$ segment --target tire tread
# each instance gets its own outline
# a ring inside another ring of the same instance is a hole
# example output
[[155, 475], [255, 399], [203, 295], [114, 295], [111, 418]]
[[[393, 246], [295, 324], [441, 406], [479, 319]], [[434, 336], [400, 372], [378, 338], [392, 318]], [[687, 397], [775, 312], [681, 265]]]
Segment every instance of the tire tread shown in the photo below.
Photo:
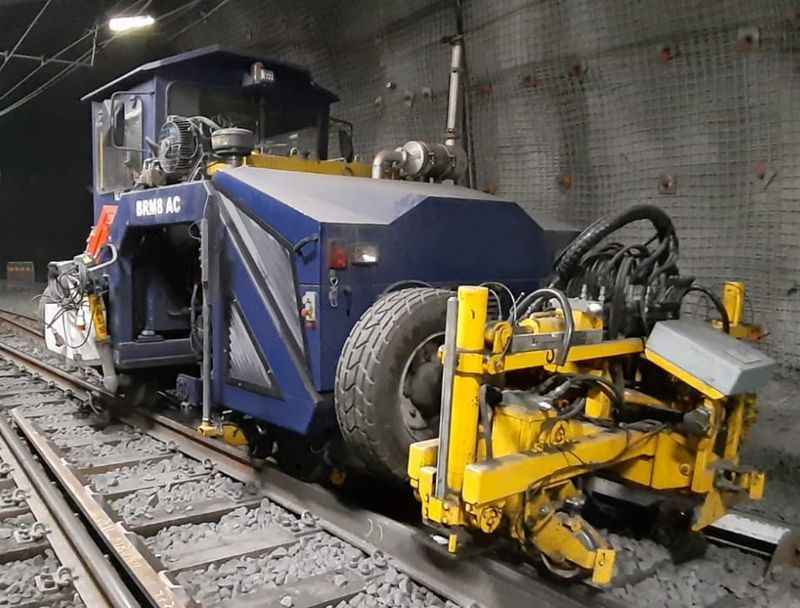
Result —
[[393, 332], [400, 321], [414, 315], [421, 307], [429, 304], [432, 299], [445, 301], [454, 294], [447, 290], [432, 288], [411, 288], [392, 292], [380, 298], [369, 308], [354, 326], [344, 345], [337, 367], [335, 386], [335, 409], [341, 431], [348, 444], [355, 449], [359, 458], [370, 472], [379, 475], [406, 478], [406, 471], [398, 471], [392, 455], [390, 442], [384, 440], [376, 421], [377, 401], [375, 374], [382, 364], [381, 355], [384, 346], [389, 344]]

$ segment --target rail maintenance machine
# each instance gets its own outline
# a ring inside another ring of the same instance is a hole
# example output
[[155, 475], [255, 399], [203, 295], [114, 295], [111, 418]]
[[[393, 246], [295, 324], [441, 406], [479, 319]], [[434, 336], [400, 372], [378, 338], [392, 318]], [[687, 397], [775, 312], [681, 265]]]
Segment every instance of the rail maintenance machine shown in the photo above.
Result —
[[[532, 216], [515, 203], [457, 185], [467, 162], [456, 135], [463, 43], [453, 37], [445, 142], [413, 141], [378, 153], [370, 165], [359, 163], [353, 152], [353, 124], [329, 116], [335, 95], [318, 85], [303, 68], [213, 46], [144, 65], [91, 94], [95, 222], [83, 254], [51, 265], [41, 307], [48, 349], [101, 372], [105, 389], [131, 399], [158, 389], [191, 406], [202, 407], [201, 433], [245, 437], [250, 450], [306, 478], [318, 478], [333, 465], [359, 468], [387, 480], [411, 481], [427, 522], [448, 532], [453, 551], [467, 530], [513, 537], [552, 572], [562, 577], [586, 576], [603, 585], [613, 576], [614, 553], [580, 513], [600, 483], [618, 483], [690, 514], [689, 526], [697, 530], [718, 518], [733, 500], [761, 495], [765, 477], [739, 464], [739, 446], [755, 415], [755, 391], [767, 380], [772, 361], [735, 337], [751, 330], [740, 321], [745, 292], [740, 284], [727, 284], [724, 301], [677, 272], [678, 240], [671, 221], [659, 208], [643, 205], [595, 223], [573, 240], [577, 231]], [[691, 292], [703, 292], [720, 311], [716, 327], [680, 319], [681, 301]], [[653, 223], [657, 234], [644, 245], [625, 245], [604, 240], [614, 231], [640, 219]]]

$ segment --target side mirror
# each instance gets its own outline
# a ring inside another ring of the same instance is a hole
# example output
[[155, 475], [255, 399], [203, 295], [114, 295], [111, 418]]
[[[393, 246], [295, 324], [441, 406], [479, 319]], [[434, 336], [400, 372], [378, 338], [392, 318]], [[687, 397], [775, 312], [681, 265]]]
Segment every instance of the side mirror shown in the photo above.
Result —
[[338, 129], [338, 142], [341, 155], [348, 163], [353, 162], [354, 158], [354, 146], [352, 136], [350, 132], [344, 129]]
[[124, 147], [125, 141], [125, 107], [124, 103], [120, 103], [113, 111], [111, 130], [112, 140], [114, 146], [120, 148]]

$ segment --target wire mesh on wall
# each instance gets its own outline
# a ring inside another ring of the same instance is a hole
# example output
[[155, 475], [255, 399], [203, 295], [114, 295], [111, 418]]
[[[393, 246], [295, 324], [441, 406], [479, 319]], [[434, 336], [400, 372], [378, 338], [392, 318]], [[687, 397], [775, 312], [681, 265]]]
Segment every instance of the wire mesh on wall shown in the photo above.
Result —
[[478, 185], [522, 202], [528, 209], [583, 224], [605, 213], [644, 201], [662, 206], [674, 217], [681, 239], [682, 269], [716, 289], [724, 278], [746, 281], [756, 319], [767, 326], [766, 348], [788, 367], [800, 367], [800, 273], [795, 243], [800, 230], [798, 151], [800, 103], [797, 93], [800, 71], [795, 47], [800, 39], [798, 15], [792, 3], [733, 0], [712, 2], [688, 0], [672, 2], [641, 1], [488, 2], [475, 0], [465, 5]]
[[[520, 202], [532, 213], [583, 224], [605, 213], [644, 201], [662, 206], [673, 216], [681, 237], [682, 269], [716, 290], [726, 278], [746, 281], [755, 317], [770, 331], [764, 346], [788, 367], [800, 368], [800, 273], [795, 242], [800, 231], [800, 94], [800, 66], [795, 48], [800, 42], [800, 6], [787, 0], [607, 0], [463, 0], [468, 69], [469, 120], [477, 187]], [[449, 51], [440, 38], [456, 32], [456, 0], [396, 0], [337, 3], [237, 0], [224, 8], [213, 26], [195, 28], [185, 47], [221, 42], [261, 51], [310, 66], [319, 80], [342, 96], [333, 113], [356, 124], [356, 151], [366, 160], [379, 149], [415, 138], [441, 140], [444, 127]]]

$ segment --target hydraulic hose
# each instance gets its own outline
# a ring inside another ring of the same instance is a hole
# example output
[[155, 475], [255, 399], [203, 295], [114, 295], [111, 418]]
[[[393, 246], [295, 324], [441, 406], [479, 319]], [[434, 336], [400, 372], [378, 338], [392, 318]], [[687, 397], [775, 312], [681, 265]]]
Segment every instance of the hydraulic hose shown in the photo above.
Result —
[[556, 278], [551, 287], [564, 287], [572, 276], [579, 270], [583, 257], [606, 237], [628, 224], [641, 220], [649, 220], [656, 230], [658, 239], [662, 241], [673, 238], [675, 247], [677, 251], [677, 239], [671, 218], [661, 209], [653, 205], [636, 205], [615, 215], [602, 217], [591, 224], [556, 258], [555, 268]]
[[727, 311], [719, 298], [707, 288], [700, 285], [690, 285], [680, 296], [681, 303], [687, 294], [695, 292], [703, 294], [712, 302], [719, 313], [723, 329], [726, 334], [730, 334], [730, 320]]
[[595, 383], [599, 385], [611, 396], [614, 401], [615, 405], [620, 406], [624, 403], [624, 393], [620, 387], [604, 377], [590, 374], [578, 374], [568, 377], [564, 384], [560, 386], [556, 390], [562, 393], [576, 384], [587, 383]]
[[535, 290], [522, 299], [523, 300], [517, 304], [516, 311], [522, 311], [522, 316], [528, 315], [528, 310], [534, 307], [537, 302], [545, 297], [554, 298], [558, 300], [563, 312], [564, 316], [565, 329], [563, 333], [562, 345], [556, 358], [556, 364], [560, 366], [566, 362], [572, 343], [572, 337], [575, 329], [572, 308], [565, 293], [561, 290], [547, 287]]

